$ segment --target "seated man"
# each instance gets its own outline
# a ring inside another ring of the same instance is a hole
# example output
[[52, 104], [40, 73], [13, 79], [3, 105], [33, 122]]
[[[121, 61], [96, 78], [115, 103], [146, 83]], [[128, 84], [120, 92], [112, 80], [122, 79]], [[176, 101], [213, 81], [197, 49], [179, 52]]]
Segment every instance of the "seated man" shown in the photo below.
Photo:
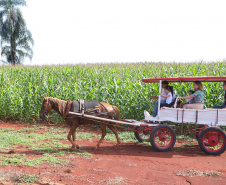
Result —
[[[155, 103], [153, 117], [156, 117], [158, 112], [158, 104], [159, 100], [157, 100]], [[167, 95], [165, 91], [165, 88], [168, 87], [168, 81], [163, 81], [162, 84], [163, 91], [162, 95]], [[161, 97], [160, 104], [160, 106], [164, 105], [166, 102], [166, 98], [165, 97]], [[151, 96], [152, 99], [158, 99], [158, 97], [159, 96]]]

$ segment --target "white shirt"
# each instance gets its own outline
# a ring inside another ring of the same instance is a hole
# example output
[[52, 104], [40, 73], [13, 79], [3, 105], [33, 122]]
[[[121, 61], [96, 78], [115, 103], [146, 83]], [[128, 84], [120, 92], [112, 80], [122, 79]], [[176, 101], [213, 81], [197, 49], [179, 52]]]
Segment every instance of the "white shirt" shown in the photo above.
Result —
[[173, 99], [172, 93], [170, 92], [166, 95], [170, 95], [170, 96], [166, 98], [166, 103], [168, 104], [172, 103]]
[[[162, 94], [166, 96], [168, 94], [164, 91], [166, 90], [164, 89], [162, 90]], [[166, 101], [166, 98], [162, 96], [161, 97], [161, 101]]]

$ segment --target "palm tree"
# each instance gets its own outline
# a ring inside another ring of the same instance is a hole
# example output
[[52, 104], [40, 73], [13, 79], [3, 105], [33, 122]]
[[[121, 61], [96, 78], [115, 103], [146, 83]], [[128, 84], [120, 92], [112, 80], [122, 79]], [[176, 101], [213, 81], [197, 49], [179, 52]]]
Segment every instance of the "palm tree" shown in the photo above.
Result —
[[33, 54], [32, 47], [34, 43], [31, 32], [27, 29], [25, 21], [20, 10], [17, 6], [24, 6], [26, 5], [26, 1], [22, 0], [1, 0], [0, 3], [0, 28], [1, 44], [2, 48], [1, 55], [5, 57], [6, 61], [5, 62], [15, 65], [15, 64], [19, 64], [23, 62], [25, 57], [29, 57], [31, 61]]

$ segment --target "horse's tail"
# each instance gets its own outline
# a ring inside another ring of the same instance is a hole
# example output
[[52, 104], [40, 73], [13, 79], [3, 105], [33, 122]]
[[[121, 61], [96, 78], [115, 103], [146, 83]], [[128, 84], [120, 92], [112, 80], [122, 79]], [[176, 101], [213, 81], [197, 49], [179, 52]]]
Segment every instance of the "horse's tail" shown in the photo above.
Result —
[[114, 111], [115, 115], [115, 119], [118, 120], [122, 119], [120, 117], [120, 112], [118, 108], [119, 107], [113, 106]]

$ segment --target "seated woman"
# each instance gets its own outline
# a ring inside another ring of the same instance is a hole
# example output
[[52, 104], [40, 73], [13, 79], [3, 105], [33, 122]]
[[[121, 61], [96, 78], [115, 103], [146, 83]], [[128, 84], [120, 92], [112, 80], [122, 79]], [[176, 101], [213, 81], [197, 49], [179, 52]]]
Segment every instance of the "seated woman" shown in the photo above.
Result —
[[[156, 117], [157, 116], [158, 108], [158, 101], [160, 100], [157, 100], [155, 103], [153, 117]], [[161, 94], [166, 95], [165, 90], [166, 87], [168, 87], [168, 81], [163, 81], [162, 83], [163, 93]], [[162, 97], [161, 96], [160, 105], [161, 106], [166, 103], [166, 98]], [[156, 96], [151, 96], [152, 99], [157, 99], [159, 98]]]
[[[226, 108], [226, 92], [225, 90], [224, 101], [222, 104], [222, 105], [212, 107], [218, 109], [222, 109]], [[226, 81], [224, 81], [223, 83], [223, 87], [226, 91]]]
[[200, 81], [196, 81], [195, 80], [194, 85], [195, 92], [191, 95], [184, 97], [178, 97], [181, 99], [187, 99], [194, 98], [194, 103], [190, 104], [187, 104], [182, 107], [185, 109], [203, 109], [204, 103], [204, 95], [202, 89], [203, 91], [203, 87], [201, 82]]

